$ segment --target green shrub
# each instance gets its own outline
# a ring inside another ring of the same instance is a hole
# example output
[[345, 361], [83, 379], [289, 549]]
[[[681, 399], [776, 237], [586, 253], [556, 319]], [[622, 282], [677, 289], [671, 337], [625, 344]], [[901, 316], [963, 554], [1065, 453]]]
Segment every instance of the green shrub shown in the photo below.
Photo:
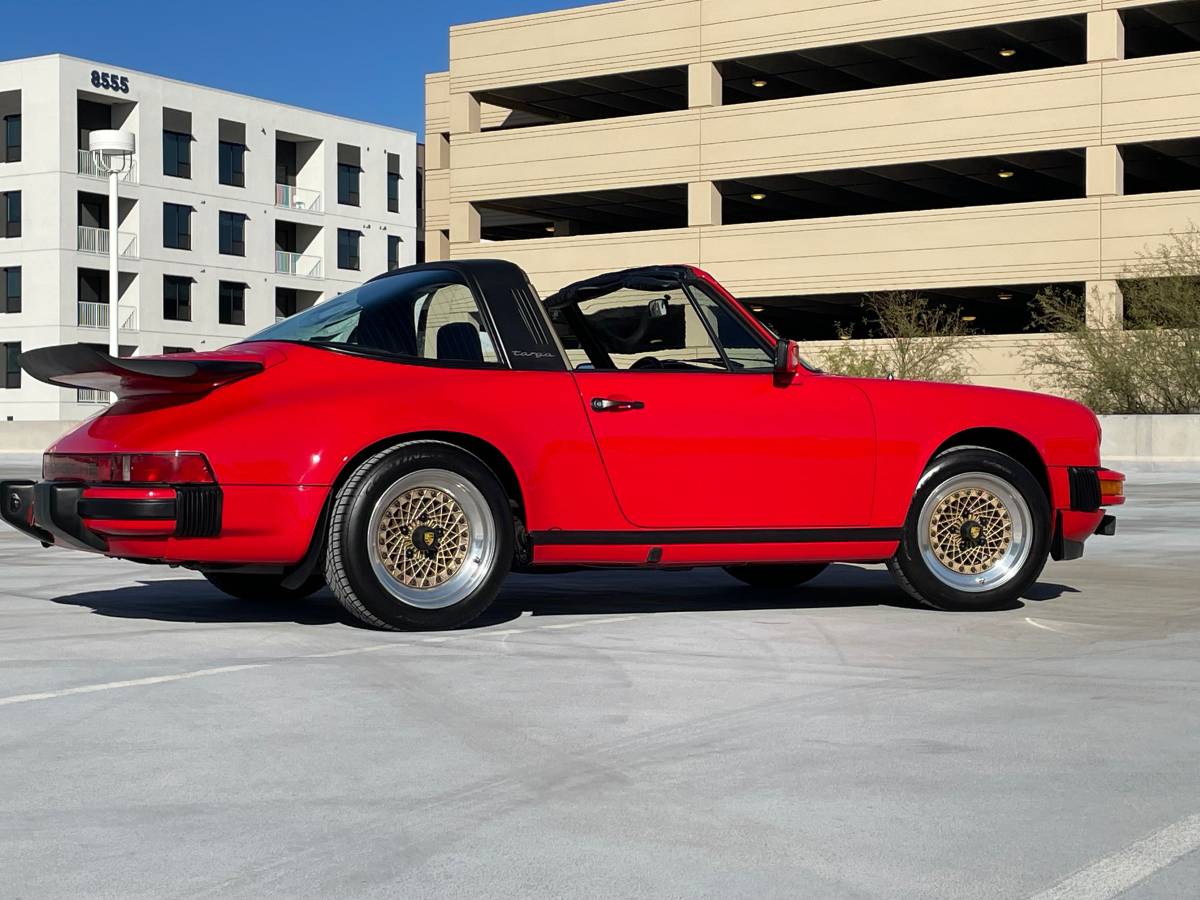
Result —
[[1045, 288], [1034, 300], [1035, 325], [1042, 330], [1062, 333], [1061, 340], [1041, 343], [1026, 352], [1027, 367], [1039, 387], [1065, 393], [1099, 412], [1117, 414], [1200, 413], [1200, 271], [1200, 231], [1194, 225], [1130, 266], [1120, 283], [1124, 299], [1124, 316], [1119, 320], [1113, 311], [1103, 312], [1096, 297], [1090, 323], [1081, 297], [1068, 291]]
[[871, 314], [870, 341], [850, 343], [854, 336], [852, 327], [838, 326], [838, 332], [844, 343], [819, 355], [822, 366], [832, 373], [863, 377], [893, 377], [903, 379], [954, 382], [963, 382], [972, 374], [965, 355], [972, 331], [962, 319], [960, 310], [931, 305], [927, 298], [908, 290], [868, 295], [866, 305]]

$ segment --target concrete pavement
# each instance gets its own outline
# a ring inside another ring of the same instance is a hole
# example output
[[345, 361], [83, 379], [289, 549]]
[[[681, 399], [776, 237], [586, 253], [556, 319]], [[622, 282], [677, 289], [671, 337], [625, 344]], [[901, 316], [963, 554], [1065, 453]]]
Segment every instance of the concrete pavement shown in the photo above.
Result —
[[[1051, 565], [1021, 610], [953, 615], [914, 607], [879, 567], [836, 566], [803, 590], [784, 594], [754, 592], [717, 571], [513, 577], [490, 618], [477, 627], [439, 635], [381, 634], [353, 626], [328, 594], [292, 606], [229, 600], [192, 575], [41, 547], [0, 529], [0, 895], [7, 897], [321, 896], [408, 897], [965, 897], [1093, 896], [1194, 897], [1200, 866], [1200, 627], [1200, 488], [1194, 476], [1174, 473], [1134, 476], [1117, 538], [1090, 541], [1085, 560]], [[0, 460], [5, 476], [35, 461]]]

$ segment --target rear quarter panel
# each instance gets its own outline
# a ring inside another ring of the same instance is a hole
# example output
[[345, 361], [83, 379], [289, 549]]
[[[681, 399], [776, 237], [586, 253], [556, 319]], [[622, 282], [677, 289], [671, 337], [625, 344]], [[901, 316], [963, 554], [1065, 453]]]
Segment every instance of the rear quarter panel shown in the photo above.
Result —
[[371, 446], [398, 436], [429, 432], [469, 435], [488, 442], [504, 455], [516, 472], [530, 515], [531, 530], [628, 527], [619, 513], [570, 373], [457, 368], [402, 364], [290, 344], [262, 345], [288, 358], [254, 376], [194, 399], [150, 398], [122, 401], [60, 440], [53, 449], [62, 452], [195, 450], [206, 453], [219, 483], [228, 486], [284, 485], [327, 490], [351, 460]]

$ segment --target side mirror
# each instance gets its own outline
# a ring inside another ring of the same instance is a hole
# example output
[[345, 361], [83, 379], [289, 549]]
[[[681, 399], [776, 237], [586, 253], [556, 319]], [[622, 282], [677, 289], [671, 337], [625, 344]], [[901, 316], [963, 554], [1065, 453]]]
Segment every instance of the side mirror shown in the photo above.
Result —
[[668, 299], [664, 297], [655, 299], [650, 301], [648, 307], [649, 318], [653, 320], [666, 318], [668, 314]]
[[785, 339], [781, 339], [776, 343], [774, 361], [774, 372], [777, 379], [790, 379], [802, 368], [800, 348], [796, 341]]

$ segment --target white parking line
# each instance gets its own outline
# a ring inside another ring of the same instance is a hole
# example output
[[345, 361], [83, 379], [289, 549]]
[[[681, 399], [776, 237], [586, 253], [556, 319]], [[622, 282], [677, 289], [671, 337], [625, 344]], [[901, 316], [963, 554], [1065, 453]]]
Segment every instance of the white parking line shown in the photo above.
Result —
[[170, 675], [156, 676], [75, 687], [61, 690], [26, 694], [0, 698], [0, 706], [50, 699], [73, 695], [160, 684], [213, 675], [230, 673], [266, 667], [270, 663], [258, 663], [217, 667]]
[[[212, 675], [232, 673], [276, 665], [298, 659], [327, 659], [351, 656], [413, 646], [408, 641], [365, 646], [278, 659], [259, 663], [214, 667], [190, 672], [80, 686], [61, 690], [24, 694], [0, 698], [0, 706], [4, 706], [82, 694], [167, 683]], [[452, 635], [420, 638], [420, 643], [441, 643], [498, 636], [503, 637], [519, 634], [528, 633], [530, 629], [505, 629], [501, 630], [468, 632]], [[634, 620], [639, 616], [622, 617], [581, 621], [543, 626], [539, 628], [568, 628], [617, 623]]]
[[1159, 830], [1119, 851], [1101, 859], [1061, 881], [1052, 887], [1033, 896], [1031, 900], [1111, 900], [1152, 875], [1166, 868], [1184, 856], [1200, 848], [1200, 815], [1194, 815]]

